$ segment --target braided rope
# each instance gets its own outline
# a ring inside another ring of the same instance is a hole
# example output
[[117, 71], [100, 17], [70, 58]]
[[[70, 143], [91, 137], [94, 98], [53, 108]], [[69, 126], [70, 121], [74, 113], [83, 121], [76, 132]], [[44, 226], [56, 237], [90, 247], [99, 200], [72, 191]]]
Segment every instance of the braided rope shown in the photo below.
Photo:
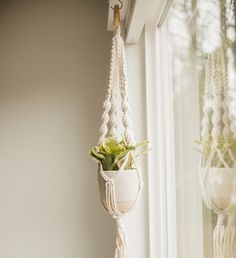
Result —
[[111, 67], [111, 68], [113, 75], [113, 80], [112, 80], [110, 85], [109, 86], [112, 90], [111, 97], [111, 101], [110, 120], [110, 129], [109, 134], [112, 138], [117, 139], [118, 139], [117, 134], [117, 93], [118, 84], [119, 72], [117, 61], [119, 57], [118, 56], [118, 51], [119, 45], [118, 43], [119, 33], [116, 29], [116, 31], [114, 31], [115, 36], [114, 37], [114, 49], [115, 53], [114, 54], [115, 58]]
[[[233, 193], [227, 205], [224, 209], [220, 209], [209, 195], [206, 189], [206, 182], [209, 171], [213, 164], [217, 167], [230, 168], [229, 164], [225, 160], [226, 153], [235, 165], [236, 163], [232, 153], [230, 149], [222, 152], [219, 146], [220, 137], [223, 135], [225, 142], [229, 141], [233, 135], [229, 113], [229, 104], [230, 100], [228, 90], [227, 73], [223, 46], [214, 53], [209, 55], [206, 68], [206, 72], [205, 91], [203, 112], [204, 114], [202, 121], [202, 129], [201, 134], [202, 138], [206, 137], [210, 130], [211, 125], [210, 122], [212, 122], [212, 128], [211, 132], [213, 140], [212, 142], [211, 151], [207, 159], [205, 161], [202, 153], [201, 164], [205, 166], [199, 170], [200, 174], [200, 186], [203, 199], [207, 207], [219, 215], [216, 226], [213, 233], [213, 242], [214, 258], [231, 258], [236, 256], [236, 223], [235, 216], [231, 214], [231, 209], [234, 204]], [[213, 98], [212, 115], [211, 119], [210, 121], [211, 111], [208, 107], [207, 102], [210, 99], [211, 93]], [[223, 225], [227, 216], [229, 216], [227, 226]], [[233, 181], [233, 190], [236, 186], [236, 181]], [[235, 169], [233, 170], [227, 171], [235, 174]], [[213, 160], [215, 156], [217, 163], [216, 165]]]
[[212, 131], [213, 145], [218, 146], [220, 137], [221, 137], [222, 133], [222, 89], [221, 78], [219, 78], [220, 71], [219, 66], [219, 51], [216, 51], [216, 52], [212, 57], [213, 78], [213, 87], [212, 91], [213, 97], [213, 103], [212, 126], [213, 124]]
[[[222, 153], [222, 151], [218, 148], [219, 140], [222, 134], [227, 142], [232, 136], [232, 132], [230, 128], [229, 110], [228, 109], [229, 101], [227, 81], [227, 74], [225, 64], [225, 60], [223, 48], [222, 47], [216, 51], [208, 56], [208, 60], [206, 68], [206, 72], [205, 99], [208, 100], [210, 94], [209, 89], [212, 89], [213, 100], [212, 129], [212, 137], [213, 139], [210, 154], [205, 162], [201, 161], [201, 165], [204, 165], [205, 169], [200, 172], [200, 182], [203, 198], [208, 208], [213, 210], [218, 213], [222, 213], [227, 214], [228, 210], [231, 208], [232, 204], [231, 204], [224, 210], [217, 208], [215, 204], [208, 198], [207, 193], [205, 187], [205, 182], [208, 171], [211, 166], [212, 166], [214, 157], [218, 159], [217, 167], [222, 167], [229, 168], [229, 164], [225, 161], [224, 157], [226, 153]], [[210, 111], [206, 108], [207, 104], [204, 102], [204, 113], [203, 122], [202, 137], [206, 136], [210, 127], [209, 120], [210, 115]], [[229, 151], [229, 156], [234, 163], [235, 161], [231, 152]], [[202, 154], [202, 160], [204, 155]]]
[[120, 82], [120, 91], [122, 99], [121, 107], [123, 113], [122, 118], [122, 122], [125, 129], [124, 134], [124, 136], [128, 144], [130, 144], [130, 145], [134, 143], [134, 137], [131, 129], [132, 127], [132, 121], [130, 117], [130, 107], [129, 103], [128, 84], [127, 67], [125, 54], [124, 43], [121, 37], [119, 37], [119, 66], [120, 78], [119, 76]]
[[115, 139], [120, 138], [117, 131], [118, 113], [117, 101], [118, 102], [117, 90], [120, 90], [121, 99], [122, 122], [124, 129], [124, 136], [128, 144], [130, 145], [134, 143], [134, 139], [132, 129], [132, 122], [130, 116], [130, 108], [129, 101], [128, 86], [127, 69], [125, 53], [124, 43], [122, 38], [120, 34], [120, 26], [114, 30], [114, 34], [112, 40], [111, 58], [109, 78], [107, 93], [106, 98], [103, 104], [102, 124], [100, 130], [101, 135], [99, 139], [100, 144], [108, 135]]
[[231, 121], [229, 115], [229, 102], [230, 104], [229, 90], [227, 80], [227, 76], [225, 60], [224, 52], [222, 46], [220, 49], [220, 56], [221, 54], [220, 61], [221, 61], [220, 63], [222, 78], [223, 96], [223, 101], [222, 103], [224, 112], [223, 115], [223, 121], [224, 125], [223, 130], [223, 134], [226, 141], [230, 139], [233, 135], [231, 128]]
[[[201, 134], [201, 138], [204, 139], [210, 134], [211, 130], [211, 122], [210, 124], [212, 109], [211, 104], [212, 100], [211, 91], [210, 93], [213, 80], [212, 60], [212, 56], [210, 55], [208, 55], [206, 66], [205, 83], [204, 101], [203, 104], [203, 117], [201, 123], [202, 127]], [[206, 160], [202, 160], [202, 165], [206, 163]], [[204, 147], [202, 145], [201, 148], [202, 152], [204, 151]], [[204, 159], [203, 155], [202, 158]]]
[[115, 72], [118, 70], [116, 69], [117, 63], [117, 33], [114, 33], [114, 35], [112, 39], [111, 58], [109, 74], [108, 87], [106, 96], [105, 100], [103, 104], [103, 108], [104, 110], [102, 116], [102, 124], [100, 128], [100, 131], [101, 135], [99, 139], [99, 144], [103, 141], [108, 133], [108, 124], [110, 120], [110, 116], [109, 113], [111, 109], [111, 115], [113, 123], [113, 133], [115, 133], [116, 123], [116, 118], [115, 120], [116, 113], [115, 96], [114, 89], [113, 85], [115, 80]]
[[212, 82], [212, 76], [211, 55], [209, 55], [207, 61], [206, 67], [205, 90], [203, 108], [203, 118], [201, 123], [202, 125], [201, 135], [202, 139], [209, 135], [210, 131], [210, 122], [211, 108], [210, 103], [211, 101], [210, 86]]
[[[101, 135], [99, 139], [99, 145], [109, 134], [113, 139], [118, 139], [117, 125], [118, 115], [118, 101], [117, 90], [119, 90], [121, 99], [122, 122], [124, 129], [124, 136], [129, 146], [130, 145], [134, 144], [134, 137], [131, 129], [132, 123], [130, 116], [130, 112], [128, 88], [127, 69], [125, 54], [124, 43], [120, 34], [120, 27], [114, 29], [114, 33], [112, 41], [111, 59], [108, 88], [106, 98], [103, 104], [102, 124], [100, 130]], [[115, 258], [129, 258], [129, 248], [128, 237], [122, 218], [124, 214], [119, 209], [117, 203], [115, 187], [116, 189], [116, 180], [122, 173], [126, 173], [124, 169], [128, 161], [128, 155], [127, 155], [122, 165], [118, 171], [114, 171], [114, 175], [110, 176], [106, 175], [103, 170], [102, 165], [99, 166], [99, 172], [105, 181], [105, 188], [106, 208], [109, 214], [116, 220], [117, 230], [116, 245]], [[135, 154], [132, 151], [131, 155], [137, 172], [138, 182], [138, 191], [135, 200], [133, 200], [131, 210], [141, 195], [143, 183], [141, 172], [136, 160]]]

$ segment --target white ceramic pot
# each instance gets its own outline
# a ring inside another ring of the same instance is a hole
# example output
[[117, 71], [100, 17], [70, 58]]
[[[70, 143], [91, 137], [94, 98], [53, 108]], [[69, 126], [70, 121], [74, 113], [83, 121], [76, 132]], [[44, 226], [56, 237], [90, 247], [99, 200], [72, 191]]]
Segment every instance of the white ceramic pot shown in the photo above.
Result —
[[207, 172], [205, 180], [205, 187], [208, 198], [220, 209], [223, 210], [227, 208], [231, 203], [231, 200], [234, 196], [236, 192], [236, 188], [235, 190], [234, 188], [236, 177], [236, 168], [216, 168], [212, 167], [214, 168], [210, 168], [209, 167], [208, 172], [206, 168], [201, 168], [201, 171], [202, 175]]
[[[119, 175], [115, 181], [114, 188], [116, 199], [116, 204], [119, 211], [119, 212], [124, 213], [128, 212], [132, 207], [138, 195], [139, 189], [139, 181], [138, 174], [136, 169], [132, 170], [123, 170]], [[106, 195], [106, 182], [100, 173], [99, 171], [98, 173], [98, 181], [99, 185], [100, 197], [103, 205], [107, 210]], [[104, 171], [105, 174], [109, 177], [111, 177], [115, 175], [116, 171]]]

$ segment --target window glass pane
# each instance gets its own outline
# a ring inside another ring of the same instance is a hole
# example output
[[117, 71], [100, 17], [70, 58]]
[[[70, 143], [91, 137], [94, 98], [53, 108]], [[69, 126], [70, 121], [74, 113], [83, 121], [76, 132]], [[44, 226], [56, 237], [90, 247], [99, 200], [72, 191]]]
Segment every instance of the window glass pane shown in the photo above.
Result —
[[[212, 233], [216, 218], [215, 214], [205, 207], [201, 197], [198, 180], [198, 171], [200, 155], [199, 151], [201, 147], [195, 142], [200, 140], [201, 125], [205, 78], [205, 71], [207, 56], [215, 50], [222, 44], [226, 47], [227, 66], [228, 74], [228, 82], [230, 89], [230, 94], [233, 99], [236, 100], [235, 55], [235, 19], [233, 10], [231, 0], [197, 0], [174, 0], [163, 25], [168, 32], [168, 40], [170, 60], [169, 75], [171, 78], [171, 82], [173, 106], [175, 159], [176, 197], [177, 243], [177, 258], [209, 258], [213, 257], [212, 244]], [[236, 121], [236, 109], [234, 105], [231, 105], [230, 110], [233, 120]], [[235, 134], [235, 125], [233, 125]]]

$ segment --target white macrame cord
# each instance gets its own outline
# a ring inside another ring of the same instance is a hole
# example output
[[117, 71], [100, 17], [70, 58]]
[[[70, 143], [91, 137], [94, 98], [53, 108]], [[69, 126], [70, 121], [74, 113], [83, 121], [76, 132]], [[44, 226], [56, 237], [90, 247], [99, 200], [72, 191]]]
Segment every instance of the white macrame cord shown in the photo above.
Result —
[[[222, 209], [217, 206], [209, 196], [206, 189], [206, 178], [208, 177], [209, 169], [214, 166], [217, 167], [230, 168], [224, 157], [227, 154], [232, 163], [236, 164], [235, 159], [230, 149], [227, 153], [222, 153], [222, 150], [218, 147], [220, 143], [220, 138], [222, 135], [227, 142], [233, 135], [230, 127], [231, 123], [229, 116], [229, 109], [228, 111], [229, 102], [226, 67], [225, 64], [224, 49], [221, 47], [213, 53], [209, 54], [206, 66], [206, 72], [205, 91], [203, 111], [202, 128], [201, 134], [202, 140], [211, 134], [212, 138], [212, 148], [207, 161], [202, 153], [200, 168], [200, 185], [203, 199], [207, 207], [219, 215], [216, 226], [213, 233], [213, 242], [214, 258], [236, 258], [236, 220], [235, 215], [231, 213], [231, 209], [234, 204], [233, 201], [233, 195], [226, 208]], [[213, 164], [213, 159], [218, 160], [218, 164]], [[234, 181], [233, 190], [236, 185]]]
[[[103, 106], [102, 123], [100, 130], [101, 135], [99, 139], [99, 144], [103, 142], [108, 136], [118, 140], [120, 136], [117, 129], [118, 123], [118, 98], [122, 99], [120, 105], [122, 116], [122, 124], [124, 128], [124, 138], [129, 145], [134, 144], [134, 139], [132, 129], [132, 122], [130, 116], [130, 112], [127, 77], [127, 71], [125, 53], [124, 44], [120, 32], [120, 27], [114, 29], [114, 33], [112, 41], [111, 58], [108, 86], [106, 97]], [[116, 181], [122, 173], [137, 173], [138, 181], [138, 190], [137, 195], [132, 204], [132, 208], [140, 197], [143, 186], [143, 182], [141, 172], [133, 152], [130, 154], [134, 164], [136, 172], [124, 172], [128, 161], [128, 154], [126, 157], [122, 165], [119, 170], [114, 172], [113, 176], [109, 176], [104, 172], [101, 164], [99, 164], [99, 172], [105, 182], [105, 192], [106, 210], [116, 220], [117, 230], [115, 258], [130, 258], [128, 235], [124, 224], [121, 217], [125, 214], [120, 211], [117, 204], [116, 187]], [[120, 92], [120, 97], [117, 93]]]
[[127, 78], [127, 71], [125, 53], [124, 45], [123, 40], [120, 34], [120, 27], [114, 29], [114, 35], [112, 40], [111, 59], [108, 87], [106, 98], [103, 104], [103, 108], [102, 123], [100, 130], [101, 135], [99, 139], [100, 144], [108, 135], [116, 139], [120, 136], [117, 131], [117, 90], [120, 90], [121, 100], [122, 117], [122, 121], [124, 128], [124, 136], [128, 144], [134, 143], [134, 139], [132, 129], [132, 122], [130, 116], [130, 111]]

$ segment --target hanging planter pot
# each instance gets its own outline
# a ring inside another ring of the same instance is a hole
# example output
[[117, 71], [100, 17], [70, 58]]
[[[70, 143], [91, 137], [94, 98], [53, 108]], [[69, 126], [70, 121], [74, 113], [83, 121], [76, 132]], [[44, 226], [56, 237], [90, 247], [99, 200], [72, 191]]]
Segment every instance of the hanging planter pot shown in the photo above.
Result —
[[205, 194], [207, 195], [210, 200], [210, 202], [214, 204], [219, 210], [226, 210], [231, 204], [233, 196], [233, 191], [236, 190], [235, 188], [236, 180], [236, 168], [220, 168], [212, 167], [207, 169], [202, 167], [200, 171], [202, 177], [205, 175], [204, 187], [206, 192]]
[[98, 182], [101, 200], [103, 205], [108, 212], [114, 217], [122, 215], [128, 212], [134, 205], [140, 196], [143, 184], [142, 179], [141, 171], [139, 167], [136, 159], [135, 150], [139, 147], [147, 144], [146, 141], [138, 144], [128, 144], [126, 140], [118, 141], [112, 138], [106, 138], [97, 146], [96, 146], [91, 150], [90, 155], [99, 163], [98, 170]]
[[[89, 153], [95, 161], [99, 163], [98, 170], [98, 183], [101, 201], [106, 211], [116, 220], [117, 230], [116, 243], [115, 258], [129, 258], [129, 244], [127, 232], [121, 218], [132, 209], [141, 195], [143, 184], [141, 171], [135, 158], [142, 153], [136, 154], [137, 148], [147, 144], [147, 142], [135, 143], [132, 130], [132, 123], [130, 115], [127, 72], [125, 54], [124, 43], [120, 34], [119, 17], [119, 6], [115, 4], [114, 11], [114, 35], [112, 40], [111, 59], [110, 69], [107, 92], [105, 100], [103, 104], [102, 124], [99, 130], [101, 134], [97, 145]], [[122, 125], [118, 127], [118, 121], [122, 121]], [[118, 132], [118, 128], [123, 129], [124, 129]]]
[[213, 244], [214, 258], [231, 258], [236, 257], [236, 215], [234, 209], [235, 205], [236, 191], [236, 140], [231, 129], [231, 122], [229, 114], [229, 101], [228, 86], [225, 59], [225, 54], [222, 46], [214, 52], [209, 54], [206, 66], [206, 72], [205, 91], [203, 111], [202, 128], [201, 134], [202, 138], [201, 145], [201, 162], [199, 172], [201, 193], [204, 201], [207, 207], [215, 212], [218, 216], [217, 223], [213, 232]]
[[[113, 182], [114, 186], [114, 194], [115, 198], [114, 201], [117, 208], [121, 214], [124, 214], [130, 211], [134, 205], [137, 199], [139, 192], [139, 180], [138, 173], [136, 169], [132, 169], [134, 170], [111, 171], [104, 171], [105, 176], [110, 179], [111, 178], [115, 178], [119, 172], [119, 175], [115, 181]], [[101, 174], [100, 168], [99, 167], [98, 176], [99, 188], [100, 194], [100, 198], [103, 205], [108, 212], [109, 209], [109, 200], [107, 203], [107, 185], [106, 187], [107, 182]]]

